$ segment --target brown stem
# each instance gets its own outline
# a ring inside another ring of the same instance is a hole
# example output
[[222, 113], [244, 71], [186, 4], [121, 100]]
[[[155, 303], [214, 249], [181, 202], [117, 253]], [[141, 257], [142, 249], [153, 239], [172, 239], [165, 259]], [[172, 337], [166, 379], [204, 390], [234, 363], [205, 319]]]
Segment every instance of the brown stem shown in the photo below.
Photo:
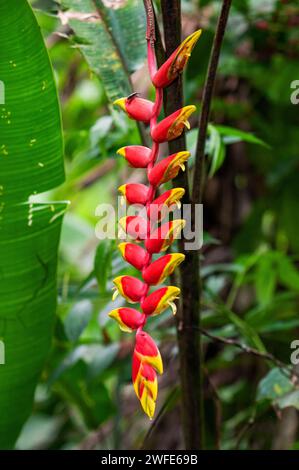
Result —
[[254, 348], [252, 348], [234, 338], [226, 338], [215, 335], [204, 329], [198, 326], [199, 331], [205, 336], [214, 341], [219, 342], [226, 345], [231, 345], [236, 347], [241, 350], [245, 353], [253, 356], [258, 357], [270, 362], [280, 369], [283, 373], [293, 380], [296, 380], [296, 383], [299, 379], [299, 373], [293, 370], [291, 370], [289, 365], [276, 358], [272, 353], [268, 352], [262, 352]]
[[[184, 251], [184, 240], [179, 240], [180, 251], [185, 253], [186, 259], [180, 266], [182, 300], [176, 317], [180, 364], [181, 394], [181, 403], [184, 439], [186, 449], [194, 450], [203, 448], [203, 426], [204, 422], [203, 411], [203, 394], [201, 364], [201, 353], [200, 334], [198, 330], [200, 323], [200, 298], [199, 255], [198, 251]], [[161, 0], [166, 52], [167, 58], [181, 42], [181, 12], [179, 0]], [[166, 97], [164, 103], [165, 115], [170, 114], [183, 106], [183, 93], [181, 77], [165, 90]], [[173, 183], [175, 187], [180, 186], [184, 188], [186, 192], [182, 203], [190, 203], [188, 176], [188, 170], [184, 173], [180, 173]], [[185, 135], [173, 141], [169, 142], [169, 150], [170, 154], [186, 149]]]
[[221, 11], [219, 17], [210, 57], [209, 63], [203, 94], [201, 112], [199, 122], [199, 130], [196, 153], [194, 174], [193, 181], [192, 200], [194, 204], [202, 202], [202, 195], [204, 187], [205, 171], [205, 146], [209, 119], [212, 99], [220, 54], [222, 44], [229, 14], [232, 0], [223, 0]]

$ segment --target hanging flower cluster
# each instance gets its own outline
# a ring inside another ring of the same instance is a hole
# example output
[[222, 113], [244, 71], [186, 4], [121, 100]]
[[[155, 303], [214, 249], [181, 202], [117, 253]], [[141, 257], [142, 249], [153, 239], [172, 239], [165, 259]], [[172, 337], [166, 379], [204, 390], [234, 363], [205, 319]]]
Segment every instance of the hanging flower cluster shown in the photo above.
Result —
[[179, 202], [185, 192], [183, 188], [170, 189], [156, 198], [156, 192], [159, 186], [175, 178], [180, 170], [185, 170], [184, 165], [190, 155], [189, 151], [183, 151], [170, 155], [156, 163], [159, 152], [159, 144], [175, 139], [181, 135], [185, 128], [190, 129], [188, 118], [196, 110], [195, 106], [186, 106], [158, 122], [163, 99], [163, 89], [172, 83], [183, 70], [201, 33], [201, 29], [187, 37], [157, 71], [153, 47], [148, 39], [148, 62], [151, 79], [156, 91], [155, 103], [142, 98], [135, 93], [125, 98], [118, 99], [114, 103], [124, 110], [131, 119], [149, 124], [152, 142], [152, 148], [141, 146], [127, 146], [118, 150], [118, 154], [122, 155], [133, 168], [146, 168], [148, 184], [124, 184], [118, 189], [128, 204], [139, 204], [145, 208], [146, 218], [139, 215], [123, 217], [119, 222], [125, 233], [144, 245], [124, 241], [119, 246], [120, 252], [125, 260], [141, 272], [142, 280], [132, 276], [125, 275], [114, 278], [115, 292], [113, 298], [119, 293], [131, 304], [140, 304], [140, 311], [134, 308], [123, 307], [112, 310], [108, 315], [116, 320], [123, 331], [129, 332], [136, 331], [136, 337], [132, 367], [132, 378], [135, 391], [146, 414], [151, 418], [154, 414], [158, 388], [157, 381], [157, 374], [162, 374], [163, 366], [160, 353], [153, 339], [143, 329], [149, 316], [158, 315], [170, 307], [176, 314], [176, 306], [174, 302], [180, 294], [180, 288], [173, 286], [161, 287], [150, 292], [151, 287], [162, 283], [184, 259], [184, 255], [180, 253], [166, 254], [153, 261], [153, 255], [166, 251], [183, 228], [185, 223], [182, 219], [163, 222], [168, 208]]

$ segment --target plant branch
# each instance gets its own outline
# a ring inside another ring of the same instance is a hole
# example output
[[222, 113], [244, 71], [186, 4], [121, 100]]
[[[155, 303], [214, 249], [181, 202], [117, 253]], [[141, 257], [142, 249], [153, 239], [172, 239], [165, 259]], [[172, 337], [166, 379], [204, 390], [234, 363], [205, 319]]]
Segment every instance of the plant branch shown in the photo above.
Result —
[[262, 352], [254, 348], [250, 347], [234, 338], [226, 338], [215, 335], [211, 333], [205, 329], [201, 327], [196, 327], [201, 333], [203, 335], [214, 341], [219, 342], [226, 345], [231, 345], [236, 347], [243, 351], [244, 353], [252, 355], [263, 359], [269, 361], [279, 368], [285, 373], [292, 379], [295, 377], [299, 380], [299, 374], [294, 371], [289, 369], [289, 365], [275, 357], [272, 353], [268, 352]]
[[[181, 389], [181, 406], [183, 430], [186, 449], [195, 450], [203, 448], [203, 430], [204, 426], [203, 403], [202, 371], [201, 348], [200, 335], [198, 329], [191, 327], [200, 325], [200, 303], [201, 291], [199, 271], [199, 251], [186, 251], [183, 237], [179, 242], [179, 251], [185, 254], [185, 261], [179, 267], [181, 280], [180, 284], [182, 296], [176, 317], [177, 332], [179, 352]], [[181, 15], [180, 0], [161, 0], [166, 55], [168, 58], [181, 42]], [[164, 105], [165, 115], [169, 115], [183, 106], [183, 90], [181, 77], [178, 77], [170, 86], [165, 89], [165, 96]], [[190, 203], [188, 175], [188, 170], [184, 173], [180, 172], [178, 176], [174, 181], [174, 187], [179, 186], [185, 188], [185, 194], [182, 200], [183, 204]], [[169, 142], [169, 153], [172, 154], [186, 149], [185, 135], [181, 137]]]
[[192, 191], [192, 200], [194, 204], [201, 203], [205, 177], [205, 146], [212, 99], [214, 90], [215, 83], [221, 48], [226, 28], [232, 0], [223, 0], [221, 11], [219, 17], [215, 35], [211, 52], [207, 74], [204, 87], [202, 102], [201, 112], [199, 120], [199, 131], [196, 152], [194, 173]]

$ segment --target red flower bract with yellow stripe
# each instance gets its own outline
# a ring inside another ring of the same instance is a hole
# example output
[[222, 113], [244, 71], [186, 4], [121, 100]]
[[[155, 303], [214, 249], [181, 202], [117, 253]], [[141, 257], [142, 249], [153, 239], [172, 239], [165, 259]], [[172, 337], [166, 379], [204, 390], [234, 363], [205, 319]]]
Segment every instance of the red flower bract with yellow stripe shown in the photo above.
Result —
[[154, 111], [154, 104], [150, 101], [140, 98], [135, 94], [133, 94], [128, 97], [121, 98], [113, 102], [113, 104], [117, 105], [127, 113], [130, 118], [139, 121], [146, 122], [146, 123], [150, 121]]
[[169, 181], [177, 176], [180, 170], [185, 171], [185, 163], [189, 157], [190, 153], [186, 151], [182, 151], [169, 156], [165, 158], [154, 166], [154, 168], [150, 171], [149, 176], [149, 182], [155, 187], [160, 185]]
[[171, 254], [168, 254], [161, 257], [147, 266], [142, 272], [142, 276], [145, 282], [149, 285], [154, 285], [164, 282], [165, 278], [171, 275], [176, 267], [185, 260], [185, 255], [180, 253], [175, 253]]
[[128, 146], [120, 148], [117, 152], [117, 154], [122, 155], [132, 167], [139, 168], [146, 168], [150, 162], [151, 160], [151, 149], [148, 148], [143, 146], [137, 145], [135, 146]]
[[164, 119], [153, 128], [151, 135], [154, 141], [160, 143], [173, 140], [181, 135], [185, 128], [190, 129], [190, 124], [188, 120], [190, 116], [197, 108], [193, 105], [189, 106], [186, 106], [183, 108], [174, 112], [174, 113]]
[[132, 183], [130, 184], [125, 184], [119, 187], [118, 189], [129, 204], [143, 204], [145, 205], [147, 203], [148, 197], [149, 188], [143, 184], [137, 184]]
[[146, 169], [147, 184], [129, 183], [121, 185], [118, 189], [128, 204], [139, 204], [146, 214], [121, 217], [119, 224], [124, 233], [144, 245], [128, 242], [120, 242], [119, 249], [124, 259], [140, 272], [139, 277], [124, 275], [114, 279], [115, 291], [113, 298], [119, 293], [130, 303], [139, 304], [140, 310], [128, 307], [120, 307], [110, 311], [109, 316], [116, 320], [122, 330], [128, 332], [137, 331], [132, 363], [132, 379], [135, 392], [145, 413], [152, 419], [155, 411], [158, 389], [157, 374], [163, 374], [163, 365], [159, 350], [154, 340], [144, 329], [147, 322], [152, 316], [159, 315], [169, 308], [176, 314], [176, 302], [181, 290], [175, 286], [152, 287], [163, 282], [186, 257], [181, 253], [168, 253], [153, 260], [153, 256], [168, 249], [183, 229], [186, 222], [182, 219], [166, 220], [166, 216], [173, 206], [180, 208], [180, 201], [185, 192], [184, 188], [176, 188], [170, 189], [159, 195], [156, 194], [157, 188], [176, 177], [180, 170], [185, 170], [185, 164], [191, 154], [186, 150], [165, 157], [156, 162], [159, 155], [159, 144], [179, 137], [186, 128], [191, 128], [188, 119], [195, 110], [195, 106], [191, 105], [182, 108], [158, 122], [163, 100], [163, 88], [169, 85], [182, 71], [188, 61], [191, 52], [201, 33], [200, 30], [187, 37], [158, 70], [155, 59], [152, 44], [148, 38], [148, 63], [152, 82], [156, 90], [155, 103], [142, 98], [135, 93], [127, 97], [116, 100], [115, 104], [125, 111], [130, 118], [150, 124], [150, 135], [153, 141], [152, 148], [137, 145], [123, 147], [116, 152], [123, 156], [132, 167]]
[[144, 324], [145, 320], [145, 315], [136, 310], [132, 308], [122, 307], [124, 308], [113, 309], [109, 314], [110, 317], [115, 319], [118, 322], [120, 329], [126, 332], [131, 332], [134, 330], [136, 330]]
[[165, 62], [159, 69], [156, 73], [153, 78], [153, 84], [157, 87], [165, 87], [172, 83], [183, 70], [187, 63], [191, 54], [193, 48], [198, 40], [200, 36], [202, 31], [198, 30], [192, 34], [187, 37], [181, 44], [170, 56]]

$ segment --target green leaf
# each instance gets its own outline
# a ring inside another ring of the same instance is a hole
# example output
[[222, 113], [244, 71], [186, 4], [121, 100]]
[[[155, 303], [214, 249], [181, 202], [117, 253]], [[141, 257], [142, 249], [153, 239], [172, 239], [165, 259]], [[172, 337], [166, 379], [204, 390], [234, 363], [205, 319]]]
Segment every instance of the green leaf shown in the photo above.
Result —
[[224, 126], [218, 125], [216, 126], [215, 126], [220, 135], [223, 136], [238, 139], [233, 142], [235, 142], [242, 141], [254, 144], [263, 146], [269, 148], [269, 145], [267, 144], [262, 140], [251, 133], [234, 128], [228, 126]]
[[115, 411], [115, 407], [111, 399], [108, 389], [102, 381], [100, 377], [93, 377], [87, 380], [86, 379], [86, 364], [79, 362], [73, 368], [68, 369], [60, 381], [55, 384], [55, 389], [63, 398], [68, 404], [73, 404], [76, 409], [77, 414], [81, 415], [84, 419], [86, 425], [91, 429], [98, 429], [99, 425], [112, 416]]
[[293, 407], [299, 410], [299, 390], [296, 390], [292, 392], [285, 395], [277, 400], [277, 405], [278, 403], [279, 408], [283, 409], [289, 407]]
[[74, 42], [80, 48], [91, 69], [100, 77], [104, 85], [109, 100], [112, 101], [119, 97], [128, 95], [132, 90], [129, 74], [141, 66], [146, 56], [145, 25], [145, 16], [143, 4], [137, 0], [128, 0], [124, 2], [116, 2], [108, 9], [101, 0], [60, 0], [60, 4], [63, 10], [59, 14], [62, 23], [70, 26], [75, 33]]
[[112, 249], [113, 245], [111, 240], [102, 240], [99, 244], [97, 248], [94, 263], [94, 273], [97, 279], [101, 293], [106, 291], [106, 285], [110, 272], [111, 274], [112, 260]]
[[266, 351], [265, 347], [261, 339], [258, 334], [251, 325], [237, 315], [233, 312], [225, 308], [225, 312], [229, 320], [235, 325], [237, 329], [247, 340], [248, 344], [252, 345], [259, 351], [265, 353]]
[[105, 18], [109, 29], [112, 33], [121, 55], [125, 63], [127, 70], [131, 73], [135, 71], [143, 65], [146, 58], [146, 43], [145, 39], [146, 23], [146, 17], [143, 2], [136, 0], [109, 1], [109, 6], [105, 7], [105, 1], [101, 0], [94, 0], [101, 13]]
[[280, 282], [285, 286], [294, 291], [297, 292], [299, 291], [299, 272], [290, 258], [285, 255], [281, 253], [278, 260], [278, 274]]
[[270, 253], [266, 253], [261, 256], [257, 265], [256, 271], [255, 282], [256, 293], [257, 299], [260, 305], [263, 306], [269, 303], [272, 299], [275, 292], [277, 281], [277, 271], [273, 265], [273, 259], [271, 251]]
[[50, 346], [56, 306], [56, 276], [57, 254], [62, 216], [65, 210], [66, 204], [28, 204], [28, 196], [53, 188], [64, 181], [63, 149], [60, 114], [56, 90], [49, 58], [37, 22], [27, 1], [13, 0], [9, 2], [0, 2], [0, 41], [1, 45], [0, 76], [5, 86], [5, 104], [1, 106], [0, 133], [0, 329], [0, 337], [5, 349], [5, 364], [0, 366], [0, 448], [9, 449], [13, 446], [23, 424], [30, 414], [37, 381]]
[[226, 126], [214, 125], [210, 123], [208, 126], [209, 139], [207, 143], [207, 152], [211, 160], [211, 164], [209, 172], [210, 179], [221, 167], [225, 159], [226, 153], [226, 145], [232, 144], [238, 142], [243, 141], [263, 146], [269, 148], [269, 146], [263, 141], [252, 134], [241, 130]]
[[64, 170], [62, 157], [63, 149], [61, 134], [61, 123], [56, 90], [48, 54], [42, 42], [41, 33], [31, 10], [25, 1], [20, 9], [18, 1], [14, 0], [10, 2], [1, 2], [0, 9], [1, 18], [0, 23], [1, 29], [0, 34], [1, 48], [0, 77], [5, 86], [5, 104], [0, 107], [0, 127], [1, 131], [0, 150], [0, 202], [26, 201], [30, 195], [46, 191], [64, 182]]
[[270, 400], [275, 400], [280, 397], [291, 391], [294, 387], [290, 379], [278, 368], [273, 368], [260, 382], [258, 386], [257, 393], [257, 400], [269, 399]]
[[225, 151], [225, 146], [218, 131], [216, 127], [209, 123], [208, 129], [210, 137], [209, 146], [209, 152], [211, 159], [211, 164], [209, 172], [209, 177], [211, 178], [223, 164], [225, 157], [226, 149]]
[[84, 362], [88, 367], [88, 374], [90, 377], [94, 376], [98, 376], [109, 367], [115, 358], [119, 350], [119, 346], [116, 342], [108, 346], [98, 345], [80, 345], [70, 352], [56, 369], [53, 373], [49, 380], [49, 384], [51, 385], [61, 377], [68, 370], [72, 368], [80, 361]]
[[84, 299], [74, 304], [66, 318], [65, 317], [64, 324], [65, 330], [67, 337], [71, 341], [77, 341], [88, 324], [91, 318], [93, 309], [92, 304], [89, 300]]

